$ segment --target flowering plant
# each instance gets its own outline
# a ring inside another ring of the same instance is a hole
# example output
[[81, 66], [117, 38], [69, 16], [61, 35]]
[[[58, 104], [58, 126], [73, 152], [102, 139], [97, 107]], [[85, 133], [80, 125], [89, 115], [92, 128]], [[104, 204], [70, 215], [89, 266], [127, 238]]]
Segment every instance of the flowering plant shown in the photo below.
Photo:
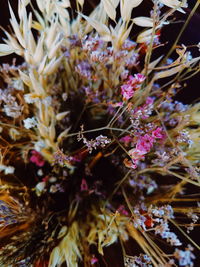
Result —
[[[132, 18], [131, 11], [146, 1], [138, 0], [101, 0], [88, 17], [84, 13], [84, 0], [76, 0], [76, 13], [69, 0], [19, 0], [17, 16], [10, 8], [12, 32], [3, 30], [7, 37], [0, 46], [0, 56], [16, 53], [23, 63], [3, 64], [1, 68], [0, 110], [1, 150], [0, 219], [1, 239], [0, 260], [1, 266], [21, 266], [47, 267], [66, 266], [70, 267], [83, 266], [114, 266], [111, 259], [105, 264], [106, 247], [117, 243], [121, 249], [121, 262], [119, 266], [192, 266], [196, 255], [194, 249], [198, 251], [199, 245], [190, 237], [190, 233], [197, 224], [200, 211], [198, 199], [200, 182], [199, 171], [200, 143], [200, 104], [187, 105], [173, 99], [177, 91], [184, 87], [185, 80], [199, 71], [199, 57], [192, 57], [186, 45], [178, 45], [179, 36], [166, 56], [159, 55], [159, 47], [164, 45], [160, 39], [163, 27], [174, 22], [176, 12], [183, 12], [187, 5], [186, 1], [152, 0], [150, 17], [139, 16]], [[198, 2], [188, 18], [187, 23], [198, 6]], [[127, 248], [134, 247], [134, 252]], [[187, 201], [189, 207], [183, 205]], [[140, 30], [135, 30], [136, 24]]]

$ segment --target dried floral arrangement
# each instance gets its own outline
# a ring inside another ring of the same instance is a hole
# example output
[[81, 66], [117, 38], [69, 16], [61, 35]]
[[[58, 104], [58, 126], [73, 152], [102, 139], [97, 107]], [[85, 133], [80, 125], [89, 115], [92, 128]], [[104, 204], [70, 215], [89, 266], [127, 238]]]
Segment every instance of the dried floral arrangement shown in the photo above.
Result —
[[[173, 100], [176, 93], [184, 87], [185, 81], [198, 72], [200, 57], [193, 57], [187, 47], [179, 43], [180, 35], [167, 55], [156, 55], [157, 48], [164, 45], [159, 39], [165, 25], [172, 23], [177, 12], [183, 12], [187, 5], [186, 1], [173, 0], [152, 0], [152, 10], [149, 17], [131, 17], [132, 10], [141, 4], [143, 0], [102, 0], [89, 16], [82, 14], [84, 0], [76, 0], [77, 10], [70, 9], [70, 0], [36, 0], [37, 6], [30, 0], [19, 0], [18, 15], [10, 8], [12, 30], [3, 32], [8, 36], [0, 46], [0, 56], [15, 53], [23, 59], [22, 64], [3, 64], [0, 68], [1, 81], [0, 98], [0, 128], [1, 132], [0, 147], [1, 156], [0, 169], [0, 265], [17, 267], [96, 266], [114, 266], [111, 262], [103, 263], [105, 248], [117, 242], [121, 249], [122, 266], [155, 266], [159, 267], [180, 266], [194, 266], [199, 254], [199, 246], [190, 236], [194, 227], [198, 225], [200, 209], [199, 201], [200, 171], [200, 103], [189, 105]], [[140, 26], [140, 32], [134, 36], [134, 25]], [[197, 3], [189, 16], [188, 22], [198, 5]], [[130, 243], [133, 250], [129, 252]], [[196, 43], [197, 52], [200, 47]]]

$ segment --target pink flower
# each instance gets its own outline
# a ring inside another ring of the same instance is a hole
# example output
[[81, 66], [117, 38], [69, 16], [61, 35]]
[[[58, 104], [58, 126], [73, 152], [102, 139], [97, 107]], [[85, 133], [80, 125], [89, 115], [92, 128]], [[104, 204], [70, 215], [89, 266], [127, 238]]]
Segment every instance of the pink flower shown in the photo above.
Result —
[[91, 264], [93, 265], [98, 262], [98, 259], [97, 258], [93, 256], [91, 260]]
[[143, 159], [145, 154], [146, 154], [146, 151], [144, 150], [140, 150], [136, 148], [132, 148], [134, 149], [129, 150], [129, 154], [131, 158], [132, 159], [136, 160]]
[[117, 211], [123, 215], [128, 216], [129, 214], [127, 210], [125, 209], [124, 205], [120, 205], [117, 210]]
[[123, 98], [126, 100], [128, 100], [133, 97], [134, 93], [133, 87], [132, 86], [128, 84], [125, 84], [121, 86], [121, 90]]
[[131, 141], [132, 141], [132, 136], [131, 138], [128, 134], [127, 136], [125, 136], [121, 138], [120, 139], [119, 141], [123, 142], [125, 146], [128, 146]]
[[132, 160], [133, 161], [131, 161], [126, 158], [125, 158], [123, 162], [126, 167], [129, 168], [136, 169], [137, 167], [136, 163]]
[[159, 139], [163, 139], [164, 137], [163, 133], [162, 132], [162, 128], [161, 127], [157, 127], [156, 130], [155, 129], [152, 133], [152, 137]]
[[145, 136], [141, 136], [137, 142], [136, 149], [139, 151], [146, 153], [150, 151], [152, 147], [154, 142], [154, 138], [148, 134], [143, 135]]
[[30, 158], [30, 160], [33, 164], [34, 163], [39, 167], [40, 167], [44, 166], [45, 162], [41, 154], [35, 150], [32, 150], [31, 153], [32, 154]]
[[121, 86], [121, 91], [124, 99], [127, 100], [128, 100], [133, 97], [134, 93], [135, 90], [139, 89], [139, 88], [141, 84], [145, 79], [145, 76], [139, 73], [137, 74], [133, 75], [135, 76], [130, 75], [128, 78], [128, 79], [125, 84]]
[[154, 103], [154, 99], [151, 97], [147, 97], [146, 102], [145, 104], [148, 105], [152, 105]]
[[146, 79], [144, 75], [139, 73], [137, 74], [136, 75], [135, 73], [134, 78], [136, 82], [137, 83], [142, 84], [140, 83], [144, 82], [145, 78]]
[[135, 148], [134, 148], [130, 150], [129, 149], [129, 154], [131, 158], [131, 161], [130, 161], [126, 159], [124, 161], [125, 166], [129, 168], [136, 169], [137, 167], [137, 165], [139, 161], [140, 160], [144, 159], [144, 155], [146, 154], [146, 151], [142, 151]]
[[81, 192], [84, 191], [88, 191], [88, 185], [85, 179], [83, 178], [81, 182]]

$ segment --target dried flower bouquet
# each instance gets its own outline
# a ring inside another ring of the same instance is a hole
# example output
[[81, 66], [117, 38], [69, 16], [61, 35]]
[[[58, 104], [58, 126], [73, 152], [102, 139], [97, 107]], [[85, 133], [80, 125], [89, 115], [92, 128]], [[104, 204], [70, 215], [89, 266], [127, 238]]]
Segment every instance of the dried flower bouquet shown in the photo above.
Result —
[[[198, 72], [200, 57], [193, 57], [187, 47], [179, 42], [182, 30], [167, 55], [159, 54], [159, 47], [164, 46], [160, 38], [163, 28], [174, 22], [177, 12], [183, 12], [187, 5], [186, 1], [173, 0], [152, 0], [152, 9], [149, 16], [131, 17], [132, 10], [142, 4], [143, 0], [102, 0], [89, 16], [84, 15], [83, 8], [84, 0], [76, 0], [76, 10], [70, 8], [70, 0], [19, 0], [18, 15], [14, 13], [9, 3], [12, 30], [4, 32], [7, 37], [0, 46], [0, 56], [16, 53], [22, 59], [21, 63], [3, 64], [0, 69], [1, 80], [0, 99], [0, 160], [0, 247], [0, 265], [17, 267], [96, 266], [116, 266], [111, 259], [105, 264], [104, 254], [107, 247], [117, 243], [121, 249], [122, 266], [153, 266], [158, 267], [181, 266], [198, 266], [199, 245], [190, 236], [194, 227], [198, 226], [200, 209], [199, 201], [200, 171], [200, 103], [189, 105], [176, 101], [173, 96], [185, 86], [185, 81]], [[187, 20], [186, 25], [199, 5], [198, 0]], [[135, 31], [135, 24], [140, 29], [139, 33]], [[195, 44], [196, 50], [200, 48], [199, 44]]]

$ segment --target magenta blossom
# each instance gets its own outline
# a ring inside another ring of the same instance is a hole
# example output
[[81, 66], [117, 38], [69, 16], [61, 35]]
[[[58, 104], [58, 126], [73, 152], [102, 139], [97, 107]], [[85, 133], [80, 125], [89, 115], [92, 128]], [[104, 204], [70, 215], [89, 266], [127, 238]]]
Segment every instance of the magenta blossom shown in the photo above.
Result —
[[98, 262], [98, 259], [95, 257], [94, 256], [91, 260], [91, 265], [93, 265]]
[[137, 73], [139, 74], [135, 74], [134, 76], [135, 82], [136, 83], [140, 84], [143, 83], [146, 78], [145, 77], [143, 74]]
[[164, 137], [164, 135], [161, 127], [157, 127], [156, 130], [155, 129], [152, 133], [152, 137], [156, 138], [157, 139], [163, 139]]
[[81, 192], [84, 191], [88, 191], [88, 185], [85, 179], [83, 178], [81, 182]]
[[139, 89], [141, 84], [142, 84], [145, 79], [145, 76], [139, 73], [137, 74], [133, 75], [135, 76], [130, 75], [128, 78], [128, 79], [125, 84], [121, 86], [121, 91], [122, 95], [125, 100], [128, 100], [133, 97], [135, 90]]
[[121, 138], [120, 139], [119, 141], [123, 142], [125, 146], [128, 146], [130, 142], [131, 142], [133, 138], [131, 136], [127, 135]]
[[32, 154], [30, 158], [30, 160], [33, 164], [34, 163], [39, 167], [40, 167], [44, 166], [45, 162], [41, 154], [35, 150], [32, 150], [31, 153]]
[[133, 97], [134, 93], [134, 88], [129, 84], [125, 84], [121, 86], [121, 91], [122, 95], [125, 100], [128, 100]]
[[136, 147], [137, 150], [142, 152], [146, 153], [150, 151], [153, 145], [154, 141], [154, 137], [153, 137], [148, 134], [143, 135], [145, 136], [141, 136], [137, 142]]

